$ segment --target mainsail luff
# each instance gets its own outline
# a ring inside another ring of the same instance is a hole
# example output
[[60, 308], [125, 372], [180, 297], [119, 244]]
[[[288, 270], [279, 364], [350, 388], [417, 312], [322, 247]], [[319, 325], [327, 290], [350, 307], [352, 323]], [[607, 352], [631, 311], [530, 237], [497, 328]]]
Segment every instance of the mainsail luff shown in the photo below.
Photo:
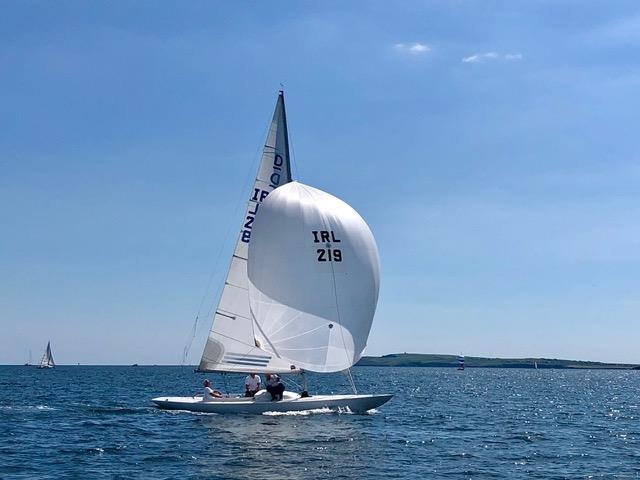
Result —
[[253, 187], [251, 191], [237, 242], [231, 260], [222, 293], [220, 297], [211, 328], [198, 369], [204, 371], [247, 372], [289, 372], [292, 366], [280, 358], [265, 345], [260, 344], [254, 332], [256, 327], [249, 305], [247, 270], [248, 246], [251, 238], [252, 226], [262, 202], [275, 188], [291, 181], [291, 172], [284, 96], [282, 90], [279, 94]]

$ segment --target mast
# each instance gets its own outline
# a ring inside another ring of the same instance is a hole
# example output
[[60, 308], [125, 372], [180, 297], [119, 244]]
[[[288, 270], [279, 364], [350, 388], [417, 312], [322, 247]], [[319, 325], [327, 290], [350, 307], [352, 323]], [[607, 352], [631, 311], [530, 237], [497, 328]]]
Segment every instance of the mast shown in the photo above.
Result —
[[286, 116], [286, 112], [284, 98], [284, 91], [280, 89], [279, 93], [278, 102], [282, 102], [282, 127], [284, 135], [284, 142], [285, 158], [288, 160], [285, 162], [286, 176], [291, 182], [293, 179], [291, 172], [289, 144], [288, 126]]

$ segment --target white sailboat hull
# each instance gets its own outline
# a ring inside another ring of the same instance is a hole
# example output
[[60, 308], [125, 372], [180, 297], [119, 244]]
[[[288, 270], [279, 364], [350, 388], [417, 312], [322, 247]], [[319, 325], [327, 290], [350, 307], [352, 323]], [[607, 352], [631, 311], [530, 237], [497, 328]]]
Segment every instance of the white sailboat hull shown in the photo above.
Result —
[[304, 397], [292, 392], [285, 392], [283, 401], [270, 401], [270, 395], [257, 394], [255, 398], [233, 397], [218, 398], [204, 402], [201, 396], [189, 397], [159, 397], [152, 399], [158, 408], [173, 410], [182, 410], [195, 412], [225, 414], [261, 414], [267, 412], [281, 412], [313, 410], [326, 408], [334, 410], [348, 410], [355, 413], [361, 413], [379, 407], [391, 399], [393, 395], [317, 395]]

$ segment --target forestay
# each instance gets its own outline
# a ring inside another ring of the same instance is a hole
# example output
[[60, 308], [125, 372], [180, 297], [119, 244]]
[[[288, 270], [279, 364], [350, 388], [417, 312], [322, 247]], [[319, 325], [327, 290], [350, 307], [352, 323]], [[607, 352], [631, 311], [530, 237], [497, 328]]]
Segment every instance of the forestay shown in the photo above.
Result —
[[251, 191], [246, 211], [220, 299], [199, 367], [202, 371], [281, 372], [290, 371], [290, 364], [278, 358], [270, 351], [262, 347], [254, 334], [255, 326], [251, 316], [248, 297], [247, 265], [248, 247], [252, 238], [255, 220], [262, 203], [270, 192], [279, 186], [291, 182], [291, 175], [286, 117], [283, 93], [280, 91], [255, 181]]
[[255, 335], [270, 351], [299, 368], [319, 372], [339, 371], [350, 367], [360, 359], [365, 348], [375, 311], [379, 288], [379, 256], [373, 235], [362, 217], [345, 202], [325, 192], [293, 181], [275, 190], [261, 205], [260, 212], [253, 225], [254, 238], [250, 244], [248, 268], [250, 304], [258, 330]]

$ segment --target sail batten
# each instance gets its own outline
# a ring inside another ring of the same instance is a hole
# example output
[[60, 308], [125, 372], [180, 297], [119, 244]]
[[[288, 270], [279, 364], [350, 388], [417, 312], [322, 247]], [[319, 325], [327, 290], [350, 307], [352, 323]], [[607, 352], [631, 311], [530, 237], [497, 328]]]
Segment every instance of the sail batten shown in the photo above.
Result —
[[[250, 312], [247, 273], [248, 247], [252, 238], [253, 227], [262, 203], [273, 190], [282, 185], [291, 181], [291, 174], [286, 116], [283, 92], [280, 91], [263, 150], [260, 163], [252, 189], [249, 196], [239, 235], [232, 255], [224, 285], [214, 316], [210, 333], [198, 368], [202, 371], [212, 371], [243, 372], [254, 371], [283, 373], [291, 370], [291, 365], [268, 350], [268, 342], [259, 342], [255, 332], [257, 328]], [[247, 358], [252, 355], [267, 359], [267, 363], [261, 360], [261, 365], [253, 365], [242, 359], [234, 359], [228, 356], [230, 351]]]

